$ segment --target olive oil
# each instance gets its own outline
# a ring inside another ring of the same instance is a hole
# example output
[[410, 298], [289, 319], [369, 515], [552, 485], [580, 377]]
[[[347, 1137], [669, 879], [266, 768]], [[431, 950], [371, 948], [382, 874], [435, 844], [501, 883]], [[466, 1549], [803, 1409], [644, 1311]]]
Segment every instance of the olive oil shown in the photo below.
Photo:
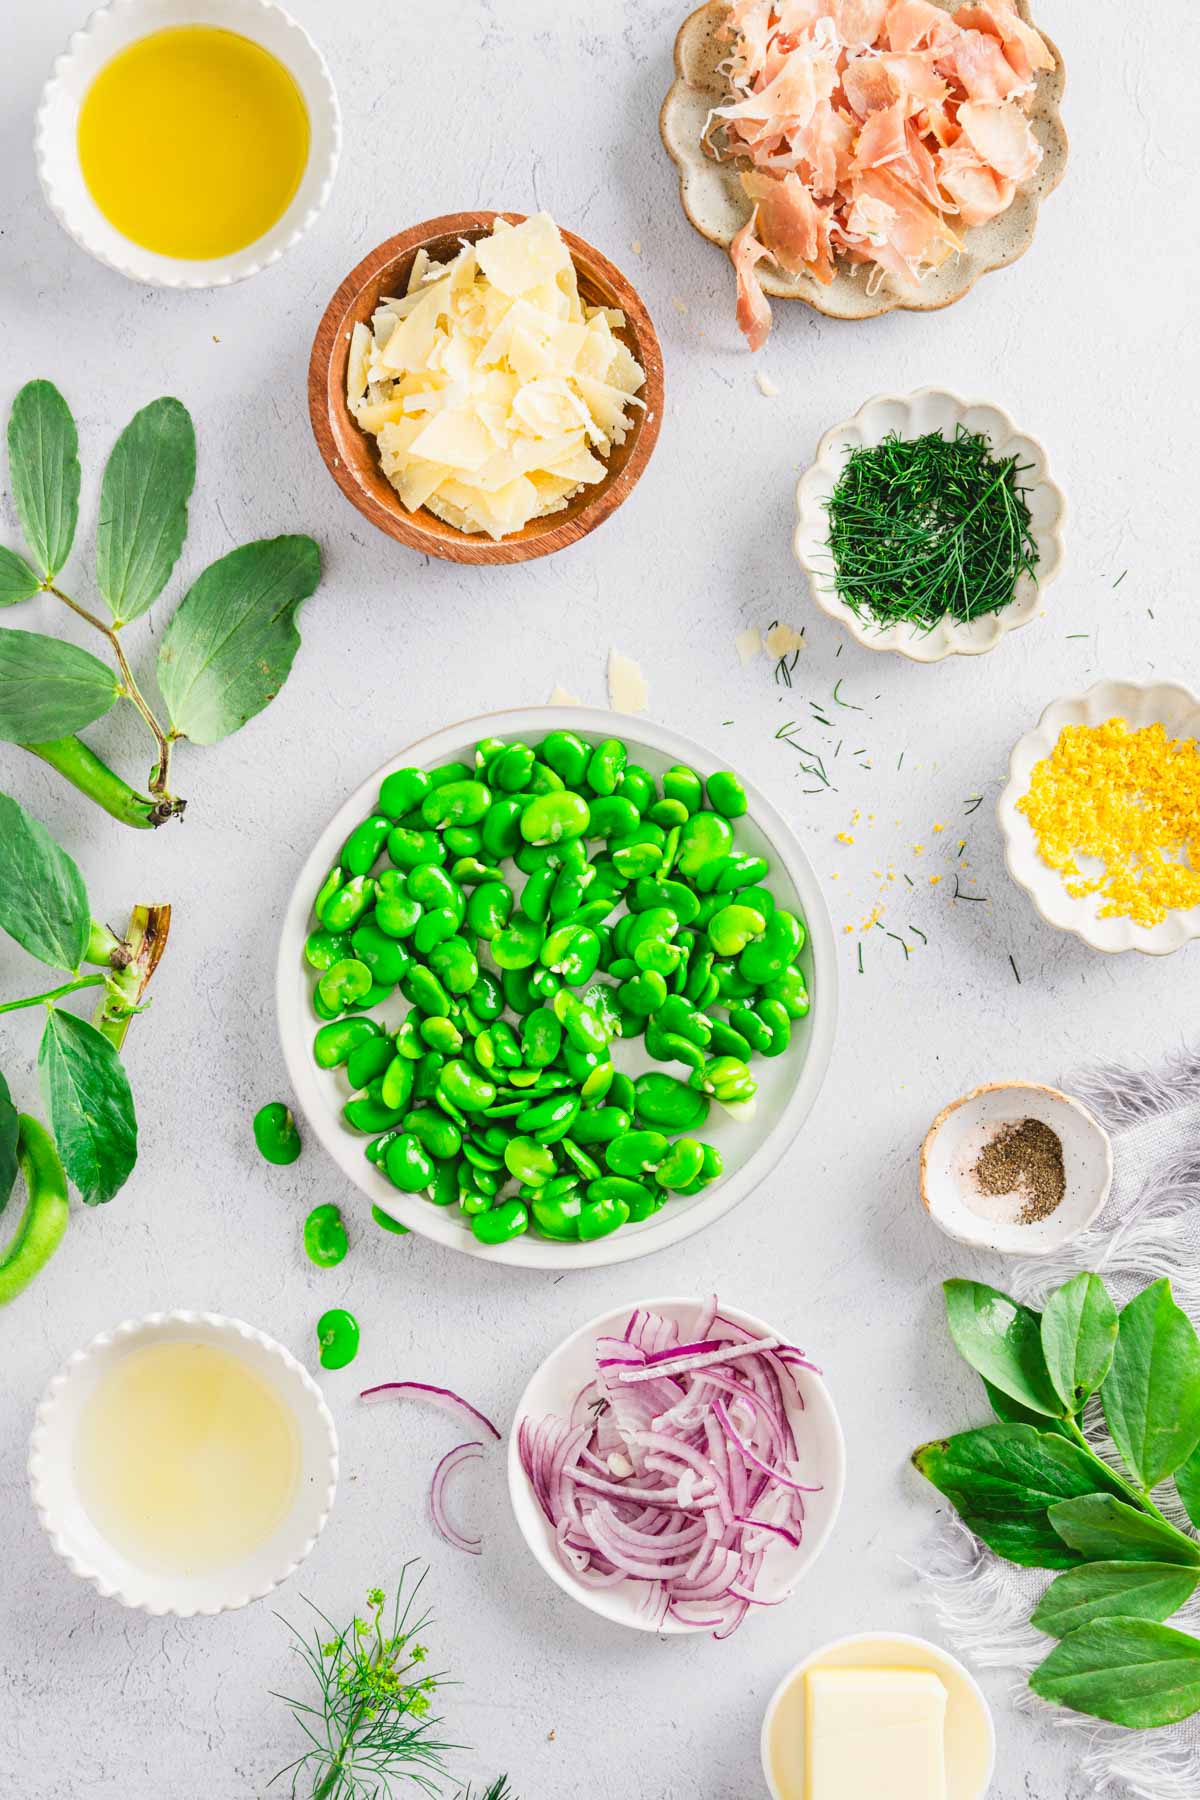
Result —
[[83, 1413], [76, 1448], [76, 1479], [85, 1510], [106, 1540], [139, 1567], [161, 1573], [196, 1575], [234, 1564], [266, 1540], [286, 1516], [298, 1486], [299, 1438], [292, 1413], [265, 1380], [240, 1358], [211, 1343], [169, 1340], [130, 1351], [102, 1376]]
[[238, 252], [266, 233], [286, 211], [298, 188], [309, 155], [310, 127], [304, 100], [291, 74], [273, 55], [244, 36], [210, 25], [188, 25], [159, 30], [129, 45], [100, 70], [83, 99], [78, 126], [78, 150], [83, 177], [97, 207], [118, 231], [146, 249], [172, 258], [210, 260]]

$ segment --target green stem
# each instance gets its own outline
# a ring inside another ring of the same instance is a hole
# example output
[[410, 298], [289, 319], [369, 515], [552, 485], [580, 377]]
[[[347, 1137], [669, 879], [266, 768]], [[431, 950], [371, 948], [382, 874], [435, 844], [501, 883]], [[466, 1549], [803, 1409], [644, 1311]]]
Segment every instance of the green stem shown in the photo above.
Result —
[[155, 798], [136, 792], [75, 735], [60, 739], [21, 746], [56, 770], [75, 787], [121, 823], [137, 829], [153, 829], [171, 818], [182, 816], [187, 801], [179, 799]]
[[79, 978], [49, 991], [0, 1005], [0, 1014], [6, 1013], [48, 1003], [82, 989], [95, 986], [106, 986], [110, 978], [102, 973]]
[[1073, 1439], [1105, 1472], [1110, 1479], [1116, 1481], [1137, 1508], [1147, 1512], [1170, 1529], [1175, 1530], [1147, 1494], [1138, 1489], [1108, 1464], [1098, 1457], [1072, 1417], [1063, 1421]]
[[171, 743], [138, 687], [120, 641], [118, 629], [67, 596], [49, 580], [45, 587], [71, 610], [105, 637], [113, 651], [127, 696], [141, 716], [157, 745], [158, 759], [150, 784], [152, 793], [159, 799], [170, 799], [167, 783], [169, 774]]
[[118, 942], [124, 962], [106, 981], [107, 992], [94, 1016], [93, 1023], [119, 1053], [122, 1048], [131, 1021], [165, 949], [172, 912], [169, 905], [137, 905], [132, 911], [125, 939]]

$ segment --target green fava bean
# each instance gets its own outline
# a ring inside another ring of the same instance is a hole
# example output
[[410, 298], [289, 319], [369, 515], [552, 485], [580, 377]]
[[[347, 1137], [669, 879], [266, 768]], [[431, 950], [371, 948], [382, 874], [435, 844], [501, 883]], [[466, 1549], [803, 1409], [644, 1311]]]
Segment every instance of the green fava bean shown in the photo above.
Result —
[[652, 941], [670, 942], [680, 929], [680, 922], [675, 913], [666, 907], [651, 907], [632, 916], [632, 923], [624, 934], [625, 944], [629, 954], [636, 956], [637, 946]]
[[415, 1064], [415, 1072], [412, 1094], [413, 1099], [433, 1099], [438, 1093], [442, 1071], [447, 1059], [439, 1052], [427, 1049]]
[[421, 1038], [428, 1047], [448, 1056], [456, 1055], [463, 1047], [465, 1038], [452, 1019], [432, 1015], [424, 1018], [419, 1028]]
[[539, 760], [535, 760], [526, 792], [530, 796], [564, 791], [565, 784], [557, 772]]
[[590, 746], [574, 733], [563, 730], [556, 730], [547, 734], [538, 747], [540, 759], [560, 776], [568, 788], [577, 788], [584, 780], [591, 754]]
[[394, 1127], [374, 1139], [364, 1147], [364, 1155], [373, 1165], [382, 1167], [387, 1149], [395, 1137], [399, 1135], [399, 1127]]
[[662, 975], [652, 970], [643, 970], [621, 984], [619, 991], [620, 1004], [634, 1013], [643, 1017], [652, 1014], [661, 1006], [667, 997], [666, 981]]
[[413, 963], [401, 981], [401, 990], [407, 999], [422, 1012], [447, 1017], [450, 1011], [449, 997], [438, 978], [424, 965]]
[[588, 763], [586, 780], [596, 795], [605, 796], [614, 794], [627, 760], [627, 753], [624, 745], [619, 739], [611, 738], [605, 740], [594, 749]]
[[445, 846], [435, 831], [423, 829], [414, 829], [398, 825], [390, 831], [387, 842], [387, 853], [391, 861], [397, 868], [408, 871], [424, 864], [441, 863], [445, 857]]
[[332, 933], [348, 932], [369, 909], [375, 897], [376, 884], [373, 878], [366, 876], [357, 876], [344, 884], [324, 902], [320, 914], [321, 923]]
[[642, 1183], [629, 1178], [614, 1176], [605, 1176], [588, 1183], [587, 1198], [590, 1202], [611, 1201], [621, 1201], [627, 1206], [629, 1218], [636, 1221], [648, 1216], [662, 1204], [663, 1194]]
[[394, 987], [410, 965], [410, 957], [394, 938], [386, 934], [372, 922], [356, 927], [351, 939], [354, 955], [359, 962], [366, 965], [374, 982], [390, 987]]
[[456, 933], [459, 921], [454, 910], [449, 907], [439, 907], [432, 911], [424, 912], [413, 935], [413, 946], [420, 955], [427, 955], [439, 944]]
[[579, 1112], [571, 1128], [571, 1135], [577, 1144], [585, 1147], [591, 1145], [610, 1142], [629, 1130], [632, 1124], [630, 1113], [619, 1106], [610, 1104], [598, 1106]]
[[746, 1006], [738, 1006], [729, 1008], [729, 1020], [731, 1025], [747, 1042], [752, 1050], [761, 1054], [769, 1053], [772, 1040], [770, 1028], [761, 1020], [756, 1011]]
[[529, 1202], [534, 1225], [541, 1234], [559, 1241], [574, 1241], [578, 1239], [578, 1224], [583, 1202], [576, 1190], [554, 1195], [549, 1194], [547, 1186]]
[[484, 850], [499, 863], [513, 855], [522, 843], [521, 821], [527, 801], [502, 796], [495, 800], [483, 820], [480, 828]]
[[685, 1188], [701, 1174], [704, 1162], [703, 1146], [694, 1138], [680, 1137], [672, 1146], [667, 1156], [653, 1174], [658, 1186], [671, 1191], [678, 1191]]
[[662, 776], [662, 787], [664, 796], [682, 802], [688, 815], [700, 810], [703, 797], [703, 786], [700, 776], [690, 766], [677, 764], [667, 769]]
[[416, 1084], [417, 1065], [414, 1060], [399, 1053], [388, 1065], [381, 1075], [379, 1086], [379, 1098], [384, 1106], [400, 1113], [408, 1106]]
[[632, 1115], [635, 1102], [635, 1092], [632, 1079], [623, 1072], [616, 1072], [611, 1083], [608, 1096], [609, 1103], [618, 1107]]
[[392, 826], [392, 820], [385, 816], [377, 815], [368, 818], [358, 825], [347, 840], [342, 852], [341, 861], [352, 877], [368, 874], [382, 851]]
[[466, 921], [470, 930], [477, 938], [491, 942], [508, 923], [514, 907], [514, 897], [511, 889], [504, 882], [485, 882], [475, 888], [468, 903]]
[[457, 1196], [461, 1213], [469, 1219], [476, 1215], [482, 1215], [490, 1208], [492, 1196], [481, 1193], [470, 1187], [460, 1186]]
[[558, 927], [547, 936], [541, 948], [540, 957], [543, 964], [562, 976], [569, 985], [578, 986], [587, 982], [595, 972], [599, 962], [600, 942], [594, 931], [587, 927], [569, 923]]
[[629, 800], [640, 814], [654, 801], [656, 791], [654, 779], [650, 772], [640, 765], [627, 762], [618, 782], [616, 792], [619, 797]]
[[321, 972], [329, 969], [333, 964], [350, 956], [351, 948], [350, 937], [345, 934], [336, 934], [319, 927], [307, 936], [304, 954], [308, 965]]
[[557, 1166], [553, 1150], [528, 1136], [520, 1135], [510, 1139], [504, 1153], [505, 1165], [512, 1176], [528, 1187], [537, 1188], [554, 1177]]
[[754, 1010], [771, 1035], [770, 1045], [762, 1052], [767, 1057], [779, 1056], [788, 1048], [791, 1032], [790, 1016], [781, 1002], [760, 996], [756, 1002]]
[[507, 793], [515, 793], [527, 787], [532, 777], [535, 760], [533, 749], [522, 743], [514, 743], [501, 750], [488, 764], [488, 779], [491, 786]]
[[412, 934], [422, 915], [423, 908], [407, 891], [405, 874], [393, 868], [383, 872], [379, 878], [373, 922], [378, 929], [394, 939], [402, 939]]
[[689, 1084], [716, 1099], [722, 1104], [739, 1103], [753, 1097], [757, 1090], [757, 1083], [743, 1059], [727, 1055], [714, 1058], [695, 1071]]
[[352, 1050], [346, 1061], [347, 1077], [352, 1091], [361, 1091], [384, 1073], [393, 1059], [395, 1052], [393, 1040], [385, 1034], [367, 1037]]
[[724, 958], [738, 956], [746, 946], [764, 933], [767, 922], [763, 915], [752, 908], [737, 903], [726, 905], [714, 914], [707, 928], [709, 942], [717, 955]]
[[441, 942], [429, 952], [429, 966], [448, 992], [457, 995], [467, 994], [473, 987], [479, 972], [477, 960], [469, 940], [454, 934]]
[[629, 1132], [608, 1144], [604, 1156], [605, 1163], [613, 1175], [635, 1179], [656, 1169], [668, 1153], [669, 1141], [660, 1131], [640, 1129]]
[[316, 1326], [320, 1363], [324, 1369], [331, 1370], [341, 1369], [353, 1361], [359, 1348], [360, 1332], [357, 1320], [346, 1309], [336, 1308], [323, 1313]]
[[305, 1221], [303, 1234], [304, 1248], [309, 1259], [319, 1267], [334, 1267], [344, 1259], [348, 1248], [347, 1232], [338, 1207], [331, 1203], [316, 1206], [308, 1215]]
[[582, 1052], [607, 1056], [609, 1037], [603, 1023], [594, 1011], [564, 989], [554, 997], [553, 1009], [572, 1045]]
[[387, 1149], [384, 1166], [389, 1177], [395, 1186], [405, 1192], [418, 1192], [432, 1184], [434, 1177], [433, 1163], [424, 1145], [410, 1130], [404, 1130], [397, 1135]]
[[381, 786], [379, 800], [379, 810], [395, 821], [418, 809], [431, 786], [429, 775], [417, 767], [405, 767], [393, 772], [385, 778]]
[[641, 823], [639, 809], [630, 801], [612, 792], [599, 797], [591, 803], [590, 812], [591, 816], [588, 835], [603, 838], [625, 838], [636, 831]]
[[408, 893], [427, 910], [446, 909], [455, 915], [457, 922], [461, 923], [465, 915], [466, 901], [461, 889], [440, 864], [421, 864], [408, 873], [406, 884]]
[[488, 973], [482, 971], [467, 998], [471, 1009], [477, 1017], [486, 1022], [498, 1019], [503, 1011], [504, 1001], [502, 989], [494, 977]]
[[397, 1235], [410, 1235], [409, 1228], [399, 1222], [377, 1205], [373, 1204], [371, 1210], [372, 1219], [380, 1228], [389, 1233]]
[[430, 788], [436, 788], [473, 779], [473, 766], [460, 760], [456, 760], [429, 771]]
[[508, 1242], [527, 1231], [529, 1222], [529, 1210], [520, 1200], [512, 1199], [472, 1218], [472, 1233], [479, 1242], [489, 1245], [498, 1245]]
[[372, 987], [372, 973], [364, 962], [351, 958], [336, 963], [321, 976], [317, 985], [318, 995], [326, 1007], [332, 1009], [341, 1009], [364, 997]]
[[663, 861], [663, 847], [655, 841], [634, 836], [630, 841], [612, 847], [612, 861], [618, 873], [629, 880], [652, 876]]
[[711, 1048], [717, 1055], [731, 1057], [745, 1063], [752, 1053], [751, 1045], [733, 1026], [718, 1018], [714, 1017], [711, 1022], [712, 1026]]
[[636, 884], [630, 905], [632, 910], [641, 912], [654, 908], [665, 908], [674, 913], [682, 928], [694, 924], [701, 904], [691, 889], [682, 883], [668, 879], [640, 879]]
[[667, 797], [658, 801], [650, 807], [647, 816], [652, 822], [666, 829], [681, 826], [690, 815], [689, 810], [682, 800]]
[[514, 913], [508, 924], [496, 934], [491, 943], [492, 956], [501, 971], [525, 969], [537, 962], [542, 944], [542, 928], [522, 912]]
[[458, 1165], [450, 1159], [445, 1161], [435, 1161], [433, 1183], [424, 1195], [430, 1203], [442, 1207], [451, 1205], [459, 1199]]
[[747, 812], [748, 803], [744, 788], [738, 776], [731, 771], [717, 771], [708, 777], [706, 786], [709, 805], [717, 813], [729, 819], [741, 817]]
[[276, 1165], [285, 1166], [294, 1163], [301, 1154], [301, 1139], [291, 1110], [283, 1102], [270, 1102], [258, 1110], [253, 1119], [253, 1133], [258, 1150], [265, 1160]]
[[483, 1112], [496, 1101], [496, 1088], [494, 1083], [473, 1071], [464, 1060], [449, 1060], [442, 1069], [438, 1091], [455, 1107], [466, 1113]]
[[806, 1017], [810, 1009], [810, 1000], [803, 975], [799, 969], [792, 965], [776, 979], [763, 987], [762, 998], [778, 1001], [784, 1008], [791, 1020]]
[[578, 1223], [578, 1234], [581, 1241], [592, 1241], [610, 1234], [626, 1223], [631, 1215], [626, 1201], [619, 1199], [605, 1199], [583, 1204]]
[[782, 909], [777, 909], [768, 920], [762, 937], [743, 950], [738, 961], [738, 973], [747, 981], [760, 986], [781, 976], [799, 953], [805, 941], [804, 927], [794, 915]]
[[635, 1080], [636, 1110], [639, 1121], [651, 1126], [661, 1126], [673, 1131], [689, 1130], [703, 1123], [708, 1114], [709, 1106], [707, 1098], [671, 1075], [656, 1071], [647, 1071]]
[[390, 1106], [382, 1099], [381, 1078], [376, 1082], [372, 1083], [362, 1095], [348, 1100], [342, 1110], [344, 1120], [354, 1130], [365, 1134], [374, 1135], [389, 1130], [400, 1122], [403, 1108]]
[[[723, 894], [745, 889], [762, 882], [769, 872], [769, 865], [764, 858], [734, 853], [726, 858], [721, 867], [715, 884], [716, 892]], [[753, 905], [767, 914], [774, 910], [774, 898], [756, 885], [754, 897], [742, 891], [741, 898], [743, 904]], [[759, 904], [764, 896], [769, 903], [765, 907]]]
[[705, 868], [720, 861], [728, 855], [733, 846], [734, 838], [732, 827], [721, 815], [710, 812], [694, 813], [681, 828], [677, 863], [680, 873], [695, 881]]
[[568, 1093], [537, 1102], [518, 1115], [515, 1122], [518, 1132], [533, 1137], [542, 1145], [552, 1145], [570, 1132], [580, 1112], [580, 1099], [576, 1096]]
[[718, 983], [718, 991], [722, 998], [728, 1002], [735, 1002], [748, 998], [757, 992], [757, 984], [747, 980], [734, 965], [728, 962], [721, 961], [714, 964], [713, 971]]
[[711, 1021], [699, 1011], [682, 995], [676, 994], [668, 997], [655, 1015], [655, 1022], [659, 1029], [681, 1036], [691, 1043], [707, 1047], [711, 1039]]
[[562, 1044], [563, 1029], [559, 1020], [549, 1007], [540, 1006], [526, 1016], [522, 1023], [520, 1052], [522, 1059], [527, 1066], [537, 1069], [548, 1067], [558, 1055]]
[[315, 897], [313, 904], [313, 912], [319, 922], [322, 918], [324, 908], [333, 895], [339, 891], [345, 879], [345, 871], [337, 864], [328, 872]]
[[715, 997], [718, 991], [716, 982], [712, 975], [714, 956], [710, 951], [701, 951], [690, 958], [682, 991], [690, 1001], [702, 1010], [711, 997]]
[[439, 1160], [446, 1160], [458, 1157], [463, 1145], [462, 1132], [452, 1119], [435, 1109], [421, 1109], [407, 1114], [403, 1122], [404, 1130], [416, 1138], [432, 1157]]
[[473, 826], [452, 826], [445, 827], [443, 834], [443, 841], [448, 851], [457, 858], [477, 856], [482, 848], [482, 835], [480, 830]]
[[541, 926], [548, 916], [550, 899], [558, 878], [559, 871], [552, 864], [546, 864], [529, 875], [521, 894], [521, 910], [530, 919]]
[[674, 944], [658, 938], [651, 938], [637, 944], [633, 950], [633, 958], [638, 970], [659, 974], [665, 978], [674, 975], [679, 968], [683, 959], [683, 951]]
[[537, 795], [522, 812], [520, 824], [522, 836], [528, 844], [540, 846], [577, 838], [586, 833], [590, 822], [590, 810], [587, 802], [578, 794], [565, 790]]
[[375, 1019], [355, 1018], [333, 1022], [324, 1026], [315, 1033], [313, 1045], [314, 1060], [320, 1068], [328, 1069], [344, 1065], [355, 1047], [368, 1038], [382, 1035], [382, 1028]]
[[446, 825], [471, 825], [483, 819], [491, 804], [492, 798], [490, 790], [482, 782], [470, 779], [449, 782], [434, 788], [424, 799], [421, 806], [422, 817], [427, 825], [435, 828]]

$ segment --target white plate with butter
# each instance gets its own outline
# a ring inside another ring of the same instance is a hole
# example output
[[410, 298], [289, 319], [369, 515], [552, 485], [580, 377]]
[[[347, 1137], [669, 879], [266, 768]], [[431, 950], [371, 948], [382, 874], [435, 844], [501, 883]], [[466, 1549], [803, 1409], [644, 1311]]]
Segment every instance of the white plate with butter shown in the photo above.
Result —
[[[761, 1733], [762, 1766], [772, 1800], [880, 1800], [885, 1792], [890, 1800], [982, 1800], [990, 1783], [995, 1763], [995, 1734], [989, 1706], [979, 1686], [960, 1662], [932, 1642], [902, 1633], [873, 1633], [842, 1638], [814, 1652], [786, 1675], [768, 1705]], [[810, 1758], [809, 1707], [821, 1738]], [[834, 1677], [810, 1692], [809, 1675]], [[858, 1717], [862, 1723], [849, 1731], [846, 1722]], [[904, 1677], [887, 1687], [886, 1676]]]

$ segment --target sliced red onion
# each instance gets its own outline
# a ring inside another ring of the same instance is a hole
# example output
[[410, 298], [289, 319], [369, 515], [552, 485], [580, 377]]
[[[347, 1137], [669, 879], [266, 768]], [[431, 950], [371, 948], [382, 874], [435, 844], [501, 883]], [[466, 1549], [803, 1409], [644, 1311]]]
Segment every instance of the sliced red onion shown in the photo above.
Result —
[[432, 1514], [435, 1526], [444, 1539], [453, 1546], [469, 1554], [480, 1555], [482, 1551], [482, 1539], [468, 1537], [456, 1529], [449, 1521], [445, 1513], [444, 1492], [447, 1479], [463, 1463], [481, 1458], [483, 1454], [483, 1444], [477, 1440], [459, 1445], [444, 1456], [438, 1464], [433, 1477], [430, 1497]]
[[370, 1402], [407, 1397], [423, 1399], [458, 1413], [483, 1426], [498, 1442], [502, 1434], [491, 1421], [469, 1402], [449, 1389], [419, 1382], [404, 1381], [384, 1383], [360, 1392], [360, 1399]]
[[764, 1560], [801, 1547], [806, 1487], [790, 1472], [798, 1463], [794, 1419], [803, 1406], [794, 1368], [814, 1366], [775, 1336], [759, 1337], [721, 1316], [715, 1296], [702, 1304], [689, 1332], [642, 1308], [631, 1315], [621, 1336], [607, 1335], [595, 1344], [595, 1378], [577, 1395], [568, 1419], [521, 1420], [517, 1451], [532, 1489], [555, 1534], [557, 1553], [574, 1578], [589, 1587], [611, 1587], [627, 1580], [641, 1584], [643, 1614], [658, 1629], [671, 1619], [729, 1636], [753, 1606], [779, 1603], [759, 1592]]

